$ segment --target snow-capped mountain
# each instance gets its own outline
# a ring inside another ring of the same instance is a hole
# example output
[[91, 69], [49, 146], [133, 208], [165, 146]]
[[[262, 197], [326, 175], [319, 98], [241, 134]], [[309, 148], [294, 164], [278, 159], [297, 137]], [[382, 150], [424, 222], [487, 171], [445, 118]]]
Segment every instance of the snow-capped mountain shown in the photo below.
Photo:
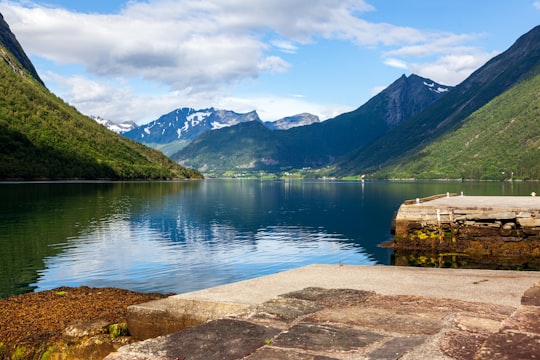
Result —
[[145, 125], [140, 126], [122, 135], [142, 143], [167, 144], [174, 141], [183, 140], [191, 141], [206, 131], [232, 126], [243, 122], [252, 121], [260, 121], [258, 114], [254, 111], [242, 114], [227, 110], [223, 110], [212, 108], [197, 110], [190, 108], [179, 108]]
[[104, 119], [98, 116], [89, 116], [93, 119], [100, 124], [104, 126], [110, 130], [117, 133], [124, 133], [132, 130], [138, 127], [138, 126], [135, 122], [131, 121], [125, 121], [120, 123], [112, 122], [114, 121]]
[[318, 116], [307, 113], [303, 113], [297, 115], [286, 117], [273, 122], [264, 122], [265, 126], [272, 130], [286, 130], [295, 127], [309, 125], [320, 122], [320, 120]]

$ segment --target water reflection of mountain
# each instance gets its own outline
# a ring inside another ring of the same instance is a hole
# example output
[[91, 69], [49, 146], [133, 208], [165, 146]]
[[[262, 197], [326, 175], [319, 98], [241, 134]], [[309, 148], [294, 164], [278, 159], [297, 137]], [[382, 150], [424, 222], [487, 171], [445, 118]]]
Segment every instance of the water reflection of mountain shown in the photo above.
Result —
[[174, 242], [203, 241], [209, 244], [221, 244], [228, 241], [242, 241], [247, 245], [256, 243], [260, 234], [276, 228], [289, 229], [289, 241], [309, 241], [315, 237], [309, 235], [299, 236], [298, 229], [309, 234], [323, 234], [319, 240], [326, 236], [346, 245], [369, 248], [368, 252], [377, 254], [379, 262], [388, 263], [389, 259], [388, 251], [377, 247], [378, 242], [385, 240], [389, 235], [391, 215], [401, 200], [377, 202], [378, 192], [366, 192], [363, 196], [358, 183], [340, 184], [320, 182], [242, 181], [206, 181], [194, 192], [187, 191], [170, 193], [165, 197], [158, 199], [148, 208], [152, 211], [143, 215], [148, 218], [138, 218], [135, 222], [141, 223], [145, 222]]
[[[88, 285], [113, 286], [130, 283], [143, 290], [145, 282], [164, 282], [158, 286], [166, 287], [168, 280], [211, 286], [249, 276], [257, 276], [312, 262], [336, 263], [345, 257], [353, 263], [390, 263], [390, 251], [378, 247], [379, 243], [389, 238], [391, 217], [403, 200], [440, 193], [465, 191], [466, 195], [526, 195], [537, 190], [533, 184], [469, 183], [350, 183], [286, 181], [207, 181], [202, 182], [34, 183], [0, 185], [0, 296], [31, 291], [34, 286], [66, 285], [73, 280], [74, 286], [88, 280]], [[102, 278], [93, 283], [95, 275]]]
[[198, 185], [195, 183], [180, 183], [173, 185], [162, 183], [154, 183], [143, 186], [136, 183], [88, 182], [57, 182], [53, 183], [5, 183], [0, 186], [0, 254], [0, 297], [32, 291], [31, 284], [37, 280], [37, 271], [44, 268], [44, 259], [55, 256], [62, 251], [62, 245], [68, 239], [77, 237], [100, 222], [119, 216], [123, 216], [130, 211], [138, 211], [132, 207], [138, 205], [129, 200], [135, 198], [144, 198], [161, 197], [172, 191], [177, 191], [181, 188]]

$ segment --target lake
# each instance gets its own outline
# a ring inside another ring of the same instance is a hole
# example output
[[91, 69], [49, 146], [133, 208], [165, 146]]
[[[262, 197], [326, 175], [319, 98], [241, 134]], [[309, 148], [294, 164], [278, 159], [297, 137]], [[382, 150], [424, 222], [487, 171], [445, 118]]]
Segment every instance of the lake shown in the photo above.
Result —
[[0, 297], [67, 286], [114, 287], [146, 292], [181, 293], [238, 281], [316, 263], [325, 264], [374, 265], [391, 263], [391, 251], [377, 245], [391, 238], [390, 225], [393, 214], [404, 200], [449, 192], [462, 192], [466, 195], [529, 195], [533, 190], [540, 194], [539, 183], [505, 182], [379, 182], [267, 181], [249, 180], [207, 180], [194, 182], [78, 182], [0, 183]]

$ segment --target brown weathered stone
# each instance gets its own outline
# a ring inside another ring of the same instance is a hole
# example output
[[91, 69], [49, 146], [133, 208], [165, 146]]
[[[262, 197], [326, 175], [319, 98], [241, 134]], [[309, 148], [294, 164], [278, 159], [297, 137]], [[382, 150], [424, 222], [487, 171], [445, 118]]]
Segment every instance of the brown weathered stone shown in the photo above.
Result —
[[323, 308], [322, 306], [317, 304], [314, 302], [305, 300], [288, 298], [276, 298], [262, 304], [256, 308], [254, 318], [262, 318], [273, 319], [281, 321], [291, 321], [301, 316], [313, 313]]
[[291, 328], [286, 332], [280, 334], [274, 341], [275, 346], [287, 348], [300, 348], [306, 350], [319, 351], [323, 350], [328, 351], [349, 351], [361, 349], [383, 339], [383, 336], [374, 332], [321, 324], [309, 324], [305, 323], [296, 325]]
[[207, 321], [222, 318], [228, 315], [237, 314], [247, 310], [250, 306], [243, 304], [229, 303], [217, 301], [196, 301], [188, 299], [175, 298], [175, 295], [160, 301], [152, 301], [128, 307], [127, 322], [130, 333], [135, 340], [141, 340], [169, 334], [191, 327], [199, 325]]
[[442, 327], [439, 314], [434, 314], [436, 318], [430, 318], [429, 313], [421, 314], [424, 316], [418, 316], [418, 313], [403, 315], [399, 314], [394, 310], [375, 308], [350, 307], [334, 311], [331, 309], [324, 310], [316, 314], [317, 320], [323, 322], [336, 321], [341, 323], [355, 325], [372, 329], [381, 329], [390, 332], [405, 334], [423, 334], [432, 335], [438, 333]]
[[382, 345], [369, 353], [368, 354], [368, 359], [381, 360], [394, 360], [399, 359], [406, 353], [410, 351], [414, 348], [422, 344], [427, 340], [427, 336], [408, 336], [406, 337], [399, 337], [391, 339], [387, 341]]
[[540, 354], [540, 336], [531, 335], [522, 333], [506, 332], [495, 334], [489, 337], [473, 359], [478, 360], [506, 360], [529, 359], [534, 359], [533, 355], [537, 358], [539, 357], [534, 354]]
[[[434, 297], [406, 295], [385, 295], [369, 292], [341, 289], [308, 288], [278, 296], [275, 300], [266, 302], [266, 307], [256, 305], [248, 312], [229, 318], [214, 321], [170, 335], [126, 346], [117, 352], [108, 356], [106, 360], [185, 360], [190, 359], [307, 360], [362, 359], [368, 360], [401, 359], [453, 359], [457, 360], [474, 359], [517, 359], [534, 358], [540, 343], [540, 335], [534, 333], [540, 326], [532, 324], [539, 316], [537, 306], [512, 306]], [[483, 287], [492, 284], [482, 273], [473, 280], [468, 280]], [[278, 327], [268, 325], [279, 322], [271, 317], [281, 319]], [[511, 282], [512, 276], [501, 274], [504, 278]], [[289, 312], [283, 309], [292, 304], [293, 309]], [[263, 310], [263, 317], [258, 317], [257, 312]]]
[[311, 354], [303, 352], [298, 352], [270, 347], [265, 347], [256, 351], [256, 352], [245, 358], [242, 360], [337, 360], [337, 358], [319, 355]]
[[540, 306], [540, 283], [537, 283], [536, 285], [530, 288], [526, 291], [522, 297], [521, 302], [522, 305], [536, 306]]
[[[265, 341], [274, 337], [279, 330], [272, 328], [260, 326], [249, 322], [231, 319], [222, 319], [208, 322], [202, 325], [165, 336], [136, 343], [123, 347], [116, 353], [108, 355], [107, 359], [149, 359], [172, 360], [180, 359], [201, 360], [232, 360], [241, 359], [265, 345]], [[140, 357], [142, 353], [145, 357]]]
[[419, 230], [423, 228], [423, 225], [419, 222], [411, 222], [409, 223], [408, 223], [407, 227], [409, 231], [414, 230]]
[[102, 334], [106, 334], [108, 332], [107, 327], [109, 324], [109, 322], [105, 320], [98, 320], [93, 322], [80, 323], [68, 326], [64, 331], [64, 337], [69, 341], [80, 338], [93, 336]]
[[472, 333], [464, 331], [451, 331], [444, 336], [440, 346], [443, 353], [456, 360], [468, 360], [473, 359], [475, 355], [489, 336], [485, 334]]
[[323, 305], [326, 307], [332, 307], [351, 306], [364, 303], [371, 296], [375, 294], [373, 292], [360, 290], [346, 289], [327, 289], [316, 287], [309, 287], [301, 290], [281, 295], [281, 297], [312, 301], [318, 304]]
[[528, 332], [528, 333], [540, 335], [540, 307], [534, 306], [523, 306], [513, 314], [507, 319], [505, 320], [501, 329], [503, 331], [511, 331]]

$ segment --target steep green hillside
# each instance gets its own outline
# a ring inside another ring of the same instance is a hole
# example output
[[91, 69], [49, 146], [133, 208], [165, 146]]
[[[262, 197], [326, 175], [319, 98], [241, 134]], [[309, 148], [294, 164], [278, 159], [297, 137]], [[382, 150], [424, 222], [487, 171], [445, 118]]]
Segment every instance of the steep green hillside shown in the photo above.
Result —
[[375, 175], [393, 178], [430, 178], [501, 179], [540, 179], [540, 74], [517, 85], [493, 100], [466, 119], [461, 127], [455, 131], [447, 134], [439, 140], [428, 145], [407, 161], [384, 169], [375, 173]]
[[189, 166], [193, 166], [208, 174], [220, 176], [230, 171], [241, 171], [259, 169], [273, 169], [280, 166], [274, 160], [281, 151], [281, 146], [272, 135], [274, 132], [266, 127], [259, 121], [250, 121], [233, 126], [207, 132], [178, 153], [186, 153], [189, 154], [176, 159]]
[[181, 167], [158, 152], [113, 133], [89, 118], [84, 116], [50, 92], [22, 66], [6, 47], [0, 45], [0, 179], [56, 179], [73, 178], [96, 179], [100, 178], [117, 179], [201, 178], [198, 172]]
[[519, 38], [508, 50], [492, 59], [442, 98], [416, 116], [403, 122], [375, 141], [347, 155], [335, 164], [334, 175], [356, 175], [364, 173], [372, 173], [382, 168], [401, 163], [406, 163], [412, 157], [422, 156], [420, 152], [428, 145], [443, 136], [460, 128], [467, 117], [496, 97], [502, 94], [516, 84], [533, 76], [540, 73], [540, 25]]

